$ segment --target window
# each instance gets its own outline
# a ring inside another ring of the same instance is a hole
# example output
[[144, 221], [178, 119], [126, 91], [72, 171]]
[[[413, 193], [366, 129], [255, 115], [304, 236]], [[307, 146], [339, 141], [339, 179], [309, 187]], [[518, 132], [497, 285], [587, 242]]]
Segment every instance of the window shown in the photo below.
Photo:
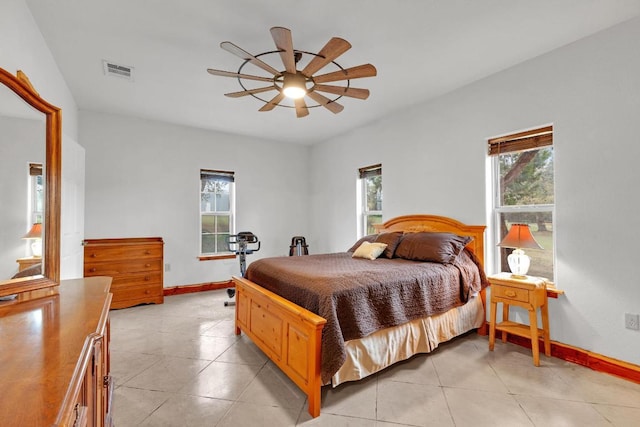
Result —
[[234, 173], [232, 172], [202, 169], [200, 173], [200, 222], [201, 236], [200, 253], [205, 256], [226, 255], [230, 254], [228, 239], [230, 234], [233, 234], [234, 226]]
[[44, 193], [43, 178], [43, 169], [42, 164], [34, 163], [29, 163], [29, 189], [30, 193], [29, 198], [29, 208], [31, 224], [39, 223], [43, 222]]
[[361, 219], [359, 227], [359, 236], [376, 233], [373, 224], [382, 223], [382, 164], [359, 168], [359, 179], [361, 186], [360, 190], [361, 208]]
[[[492, 168], [493, 210], [494, 239], [496, 243], [500, 242], [513, 223], [527, 224], [536, 240], [543, 249], [526, 249], [526, 254], [532, 259], [527, 275], [543, 277], [554, 280], [555, 253], [554, 248], [554, 167], [553, 134], [552, 126], [532, 130], [488, 140]], [[496, 271], [509, 271], [507, 257], [513, 249], [501, 248], [494, 245], [495, 249], [494, 258]]]

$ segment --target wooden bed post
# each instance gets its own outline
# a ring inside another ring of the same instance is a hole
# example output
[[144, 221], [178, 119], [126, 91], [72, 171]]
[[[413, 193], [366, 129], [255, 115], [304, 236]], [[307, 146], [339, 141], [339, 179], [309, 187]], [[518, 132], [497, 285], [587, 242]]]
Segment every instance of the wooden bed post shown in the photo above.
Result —
[[321, 400], [321, 389], [322, 385], [321, 376], [321, 343], [322, 331], [324, 324], [322, 324], [318, 329], [317, 327], [309, 344], [309, 349], [315, 351], [315, 356], [313, 357], [309, 367], [309, 378], [311, 383], [307, 392], [308, 400], [308, 412], [314, 418], [320, 416]]
[[477, 330], [477, 334], [481, 336], [485, 336], [488, 334], [487, 330], [488, 324], [486, 320], [486, 309], [487, 305], [486, 298], [486, 288], [485, 288], [480, 291], [480, 296], [482, 300], [482, 304], [485, 309], [484, 315], [483, 317], [483, 321], [481, 325]]

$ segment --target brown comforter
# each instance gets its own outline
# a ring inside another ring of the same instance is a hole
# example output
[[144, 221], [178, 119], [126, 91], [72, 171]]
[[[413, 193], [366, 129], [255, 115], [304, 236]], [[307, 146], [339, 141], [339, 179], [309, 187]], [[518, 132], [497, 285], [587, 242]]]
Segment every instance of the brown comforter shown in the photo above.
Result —
[[479, 291], [487, 285], [486, 278], [473, 254], [465, 250], [458, 258], [455, 265], [412, 261], [396, 258], [392, 259], [380, 258], [373, 260], [352, 258], [350, 252], [292, 257], [265, 258], [252, 262], [247, 269], [246, 278], [259, 285], [327, 319], [322, 336], [322, 382], [326, 385], [346, 360], [345, 341], [364, 337], [377, 330], [400, 325], [417, 318], [438, 314], [465, 303], [471, 294]]

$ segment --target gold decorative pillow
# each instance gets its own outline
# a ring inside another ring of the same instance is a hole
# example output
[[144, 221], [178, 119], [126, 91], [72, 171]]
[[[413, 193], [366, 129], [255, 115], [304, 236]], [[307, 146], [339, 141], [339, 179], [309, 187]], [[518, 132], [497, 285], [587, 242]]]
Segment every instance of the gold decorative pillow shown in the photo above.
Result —
[[363, 258], [373, 260], [379, 257], [383, 253], [387, 246], [387, 244], [381, 243], [372, 243], [365, 241], [355, 250], [352, 256], [354, 258]]

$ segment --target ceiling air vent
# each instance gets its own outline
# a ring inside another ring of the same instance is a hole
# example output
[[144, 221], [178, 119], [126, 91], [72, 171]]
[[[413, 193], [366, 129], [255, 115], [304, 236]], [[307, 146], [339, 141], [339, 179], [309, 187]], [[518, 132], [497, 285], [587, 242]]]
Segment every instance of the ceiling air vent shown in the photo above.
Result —
[[114, 76], [127, 79], [128, 80], [133, 81], [132, 70], [133, 72], [133, 67], [115, 64], [115, 63], [109, 61], [103, 60], [103, 66], [105, 75], [110, 76]]

